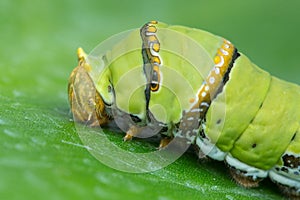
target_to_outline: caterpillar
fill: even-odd
[[[68,86],[68,94],[72,112],[77,121],[83,122],[91,126],[103,125],[115,120],[120,128],[126,132],[124,140],[130,140],[135,137],[147,137],[147,133],[164,135],[159,146],[162,150],[173,138],[184,138],[186,142],[197,147],[199,157],[206,157],[220,161],[224,161],[229,168],[230,173],[237,183],[245,187],[256,187],[261,180],[268,177],[279,187],[284,194],[291,198],[300,199],[300,86],[279,79],[271,75],[254,64],[229,41],[223,38],[202,30],[179,26],[173,26],[155,21],[150,21],[140,28],[129,32],[113,41],[113,49],[96,51],[88,55],[79,47],[78,52],[78,65],[71,73]],[[96,91],[95,95],[91,95],[92,91]],[[73,103],[76,96],[76,104]]]

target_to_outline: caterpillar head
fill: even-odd
[[[87,56],[85,52],[84,52],[80,47],[77,52],[78,60],[78,65],[72,72],[69,78],[68,89],[68,96],[70,104],[71,110],[76,121],[83,122],[91,126],[97,126],[105,124],[110,121],[109,114],[102,97],[98,91],[97,91],[95,86],[89,74],[91,67],[86,61]],[[107,86],[108,89],[111,86]]]

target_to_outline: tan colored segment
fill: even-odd
[[[78,50],[78,65],[72,72],[69,79],[68,90],[69,101],[70,105],[75,121],[85,123],[91,126],[98,126],[106,123],[110,120],[107,114],[106,114],[104,102],[99,94],[96,90],[95,86],[88,73],[87,69],[91,69],[85,62],[86,55],[80,47]]]

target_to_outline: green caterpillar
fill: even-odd
[[[267,176],[281,188],[283,192],[292,198],[300,199],[300,89],[298,85],[286,82],[276,78],[259,68],[240,52],[228,41],[220,37],[204,31],[180,26],[172,26],[152,21],[143,26],[140,30],[134,30],[113,39],[112,49],[102,49],[93,51],[90,55],[86,55],[82,49],[78,50],[79,65],[73,71],[70,77],[68,91],[71,108],[74,116],[77,120],[93,126],[105,124],[115,119],[120,128],[126,132],[125,140],[129,140],[133,137],[144,137],[159,133],[167,136],[161,141],[160,148],[164,148],[172,138],[184,138],[186,142],[198,146],[200,158],[206,156],[213,159],[226,162],[234,179],[240,184],[246,187],[254,187]],[[95,95],[90,95],[93,90],[97,91]],[[73,103],[75,95],[77,103]],[[87,104],[94,106],[88,108]]]

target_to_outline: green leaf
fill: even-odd
[[[150,199],[154,198],[163,199],[175,199],[204,197],[208,199],[222,198],[233,199],[249,198],[268,199],[278,199],[278,194],[269,181],[264,181],[261,188],[256,189],[245,189],[236,185],[231,179],[227,169],[223,163],[215,161],[200,163],[192,152],[187,153],[174,163],[163,169],[155,172],[142,174],[133,174],[117,171],[102,164],[89,154],[86,148],[82,144],[76,132],[68,110],[68,106],[65,101],[41,105],[35,100],[24,99],[16,101],[11,98],[1,96],[1,139],[3,147],[1,151],[0,163],[1,169],[0,194],[3,199],[76,199],[100,197],[104,199],[120,199],[124,197],[139,198],[145,196]],[[122,135],[117,133],[108,133],[112,141],[126,149],[137,151],[153,150],[153,145],[137,140],[125,143],[122,142]]]
[[[1,45],[0,78],[0,139],[1,143],[0,160],[0,199],[131,199],[227,199],[281,199],[282,197],[275,185],[268,180],[264,180],[258,189],[246,189],[238,186],[229,175],[227,167],[221,162],[213,161],[201,163],[192,151],[184,154],[180,159],[163,169],[150,173],[134,174],[117,171],[106,166],[93,157],[82,143],[74,126],[67,99],[67,82],[69,74],[76,65],[76,48],[81,45],[90,50],[109,35],[141,25],[153,17],[147,6],[136,1],[126,4],[121,2],[122,6],[110,1],[31,1],[25,0],[13,1],[5,0],[0,2]],[[274,16],[269,19],[263,18],[269,5],[259,1],[253,1],[253,5],[249,5],[249,10],[260,10],[255,18],[244,15],[238,7],[244,4],[237,0],[224,13],[222,5],[218,11],[214,4],[203,1],[194,1],[188,5],[188,9],[178,13],[186,4],[177,4],[172,1],[150,1],[156,6],[155,15],[158,20],[192,26],[197,24],[198,28],[204,27],[209,30],[229,30],[235,26],[233,22],[237,23],[238,29],[244,30],[248,26],[237,19],[236,13],[246,22],[257,20],[262,24],[255,24],[257,30],[264,30],[266,24],[273,22],[274,18],[282,20],[276,26],[288,28],[286,21],[297,23],[298,17],[287,9],[280,11],[281,16]],[[157,144],[140,140],[122,143],[122,133],[108,133],[110,140],[123,148],[139,152],[153,150]],[[271,45],[253,56],[266,62],[282,62],[278,56],[260,59],[262,53],[272,51]],[[296,57],[298,62],[298,54],[292,54],[299,46],[292,43],[282,56],[288,58]],[[224,29],[226,23],[219,21],[220,27],[216,27],[217,22],[225,13],[231,21],[230,28]],[[238,37],[236,41],[245,49],[244,45],[253,43],[254,38],[244,44],[241,38],[248,39],[249,33]],[[263,40],[279,42],[275,35]],[[293,26],[288,29],[299,36],[300,32]],[[286,66],[293,65],[293,60],[286,59]],[[193,11],[198,6],[203,12]],[[289,9],[293,10],[298,6],[290,5]],[[275,2],[276,9],[283,8]],[[282,34],[289,34],[289,31],[282,30]],[[206,17],[207,21],[203,21],[204,15],[213,17]],[[268,27],[275,32],[276,27]],[[269,9],[269,16],[274,13]],[[236,33],[235,28],[232,34]]]

